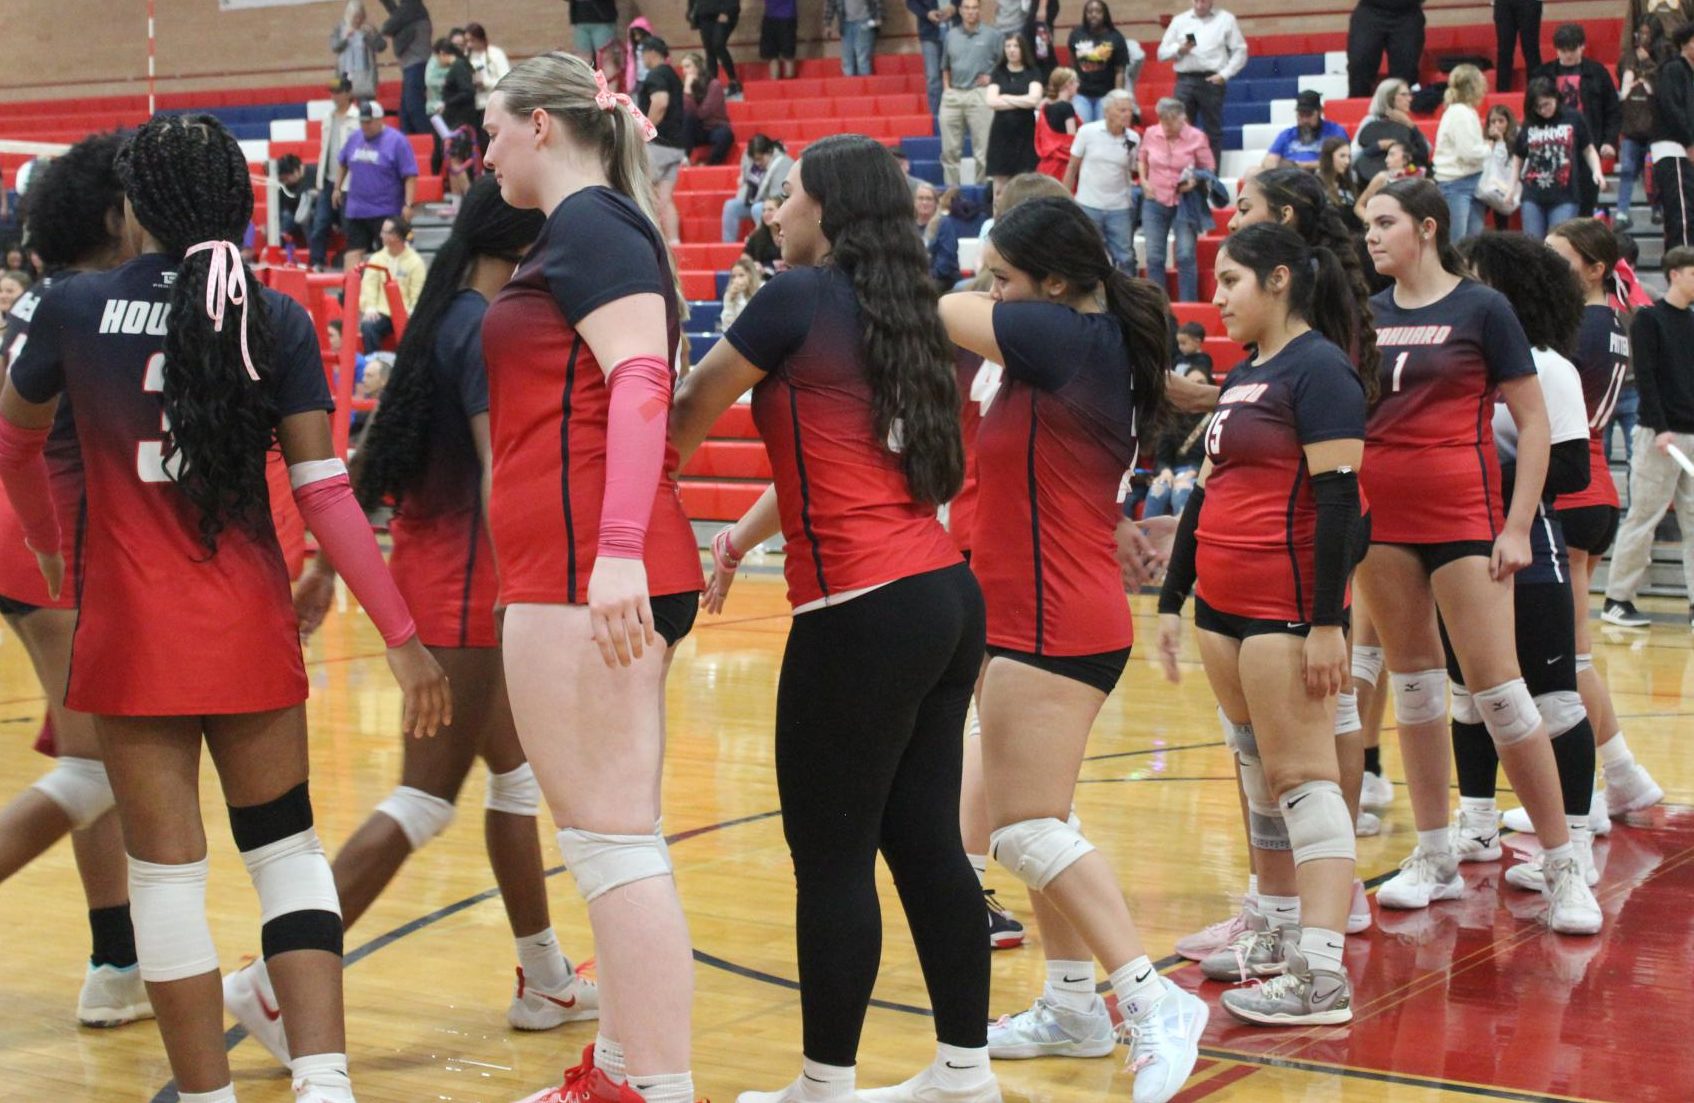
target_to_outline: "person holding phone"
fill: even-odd
[[[1215,161],[1221,161],[1222,137],[1222,114],[1226,83],[1243,69],[1249,56],[1246,41],[1233,14],[1215,8],[1215,0],[1192,0],[1192,10],[1175,15],[1167,28],[1158,51],[1159,61],[1173,62],[1177,80],[1174,96],[1183,103],[1188,116],[1206,133]]]

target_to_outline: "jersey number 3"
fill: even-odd
[[[157,483],[172,481],[181,471],[183,459],[180,454],[173,456],[168,467],[164,457],[164,440],[140,440],[137,445],[137,473],[142,482]],[[163,353],[155,353],[148,360],[144,374],[143,391],[150,394],[163,394],[163,370],[165,359]],[[167,433],[171,430],[168,415],[161,412],[160,421],[161,433]]]

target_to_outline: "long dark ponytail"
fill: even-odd
[[[964,458],[959,419],[960,402],[952,346],[942,322],[923,244],[913,225],[911,189],[893,157],[882,144],[861,135],[835,135],[810,144],[799,162],[803,187],[822,207],[822,232],[832,245],[828,261],[850,277],[860,306],[864,357],[873,395],[876,438],[888,440],[898,426],[903,468],[910,493],[921,502],[939,504],[954,498],[964,483]]]
[[[207,285],[214,258],[212,251],[187,252],[205,242],[240,243],[250,223],[254,201],[246,159],[233,135],[212,115],[159,115],[145,123],[118,155],[116,166],[138,223],[177,263],[163,343],[163,406],[169,424],[164,447],[164,471],[200,511],[199,535],[208,552],[215,552],[218,535],[232,525],[253,534],[268,523],[268,496],[265,478],[266,455],[274,438],[275,406],[270,386],[273,331],[259,285],[244,261],[235,260],[247,282],[247,307],[232,306],[220,333],[207,313]],[[249,379],[242,353],[244,323],[248,350],[260,384]]]
[[[477,256],[492,256],[517,262],[538,236],[545,219],[540,210],[517,210],[505,203],[493,176],[484,176],[468,190],[451,233],[434,258],[396,354],[394,366],[382,395],[379,415],[373,419],[362,445],[356,491],[366,509],[375,509],[387,498],[399,509],[406,491],[425,470],[430,446],[431,413],[435,397],[435,378],[432,362],[442,317],[464,283]]]
[[[1168,299],[1163,291],[1148,281],[1132,278],[1113,266],[1099,230],[1078,205],[1069,198],[1043,197],[1023,202],[996,221],[990,233],[995,249],[1008,264],[1040,282],[1051,276],[1061,278],[1079,295],[1103,290],[1106,308],[1117,320],[1124,336],[1138,425],[1143,434],[1150,432],[1162,409],[1166,379],[1171,364]]]

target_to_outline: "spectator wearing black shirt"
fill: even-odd
[[[1659,66],[1655,103],[1656,129],[1650,151],[1653,161],[1653,182],[1663,213],[1664,244],[1666,249],[1694,243],[1689,213],[1694,207],[1694,163],[1689,162],[1688,149],[1694,146],[1694,22],[1678,28],[1672,40],[1678,54]]]
[[[428,62],[432,54],[432,21],[423,0],[380,0],[389,16],[380,29],[380,33],[391,40],[397,61],[402,68],[402,91],[400,103],[400,120],[402,132],[409,134],[427,134],[432,129],[428,120],[425,75]]]
[[[738,22],[740,13],[740,0],[695,0],[690,6],[701,37],[705,53],[706,75],[711,79],[718,79],[720,64],[728,81],[728,95],[739,96],[741,91],[733,59],[729,53],[728,44]]]
[[[1350,98],[1369,96],[1386,53],[1388,76],[1409,83],[1417,82],[1425,38],[1425,18],[1422,7],[1423,0],[1360,0],[1350,18],[1346,46]]]
[[[1545,77],[1554,82],[1564,108],[1580,113],[1587,124],[1591,137],[1598,144],[1600,158],[1615,158],[1618,153],[1621,111],[1617,88],[1611,75],[1604,66],[1584,56],[1586,37],[1582,25],[1569,23],[1560,26],[1552,37],[1558,60],[1543,65],[1530,74],[1530,78]],[[1592,216],[1598,197],[1598,188],[1590,177],[1580,176],[1579,213],[1585,217]]]
[[[648,36],[642,44],[642,56],[648,70],[638,89],[638,107],[657,128],[657,135],[647,146],[650,169],[657,192],[660,223],[670,245],[680,244],[679,215],[673,198],[680,168],[686,159],[685,112],[682,101],[684,93],[681,78],[669,63],[669,49],[664,40],[656,36]]]
[[[1510,91],[1514,82],[1514,54],[1520,39],[1526,73],[1532,73],[1541,66],[1540,43],[1540,28],[1543,4],[1541,0],[1496,0],[1493,7],[1494,20],[1497,34],[1497,87],[1499,91]]]
[[[1591,174],[1596,192],[1603,183],[1602,169],[1587,125],[1581,114],[1564,107],[1557,86],[1545,76],[1529,80],[1525,97],[1525,119],[1517,137],[1513,160],[1513,174],[1521,181],[1523,231],[1529,236],[1541,241],[1549,229],[1576,216],[1581,201],[1583,173]]]
[[[1412,93],[1407,81],[1391,76],[1376,87],[1368,113],[1355,136],[1353,146],[1353,170],[1360,187],[1366,185],[1386,168],[1388,146],[1397,142],[1405,146],[1414,164],[1427,170],[1431,162],[1431,151],[1428,141],[1411,116]]]
[[[1104,0],[1088,0],[1084,7],[1082,23],[1072,30],[1068,42],[1080,84],[1074,103],[1076,112],[1083,124],[1103,118],[1101,103],[1107,93],[1117,88],[1126,88],[1133,93],[1133,81],[1145,60],[1145,53],[1138,43],[1128,40],[1115,28]],[[1134,114],[1139,119],[1138,107]]]

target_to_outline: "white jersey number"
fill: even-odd
[[[142,440],[137,445],[137,475],[143,482],[156,483],[173,481],[175,475],[179,475],[182,467],[182,458],[180,454],[173,456],[168,468],[164,456],[164,440]],[[149,359],[146,366],[143,385],[143,392],[157,394],[163,392],[163,370],[165,359],[163,353],[155,353]],[[169,433],[170,427],[168,416],[161,412],[160,423],[161,433]]]

